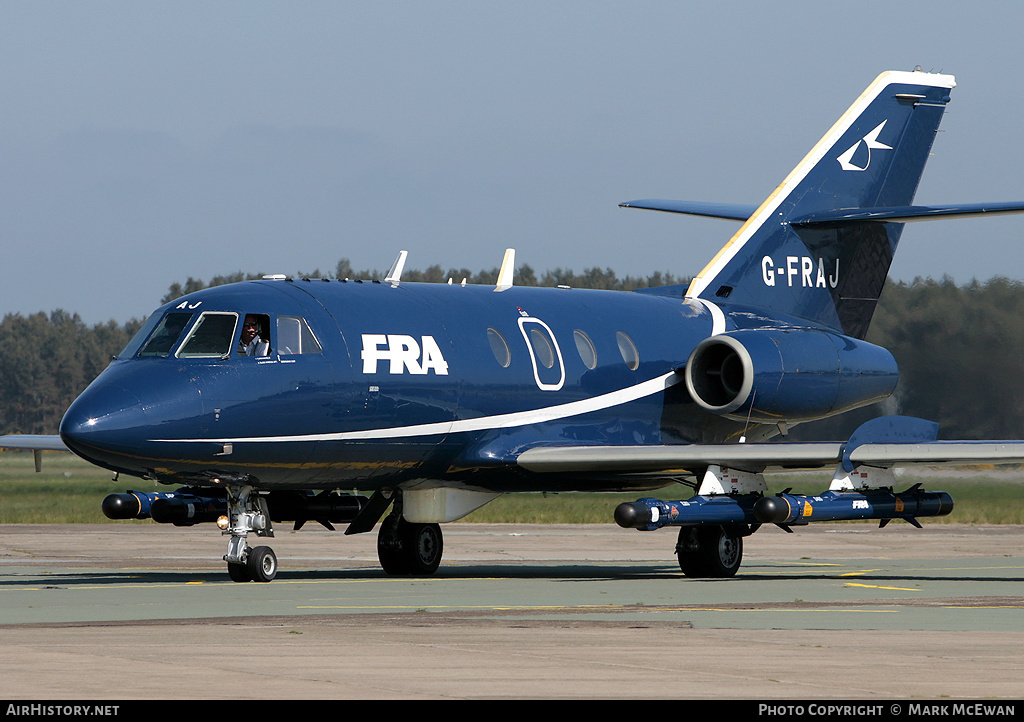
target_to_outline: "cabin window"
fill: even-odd
[[[544,391],[557,391],[561,389],[565,379],[565,369],[563,363],[563,359],[556,340],[550,328],[542,320],[523,316],[518,319],[518,324],[528,348],[535,379],[539,388]]]
[[[595,348],[592,342],[585,332],[578,329],[574,331],[574,338],[578,352],[582,361],[587,368],[593,370],[597,364],[597,357]]]
[[[616,335],[619,350],[623,360],[630,370],[636,370],[639,366],[639,355],[636,347],[631,338],[626,333],[619,331]]]
[[[160,321],[158,325],[139,352],[139,357],[166,357],[175,345],[194,314],[185,312],[172,312],[166,314]],[[132,344],[122,353],[128,354]]]
[[[322,348],[304,319],[297,316],[279,316],[277,320],[277,337],[278,352],[282,355],[305,354],[318,354],[322,352]]]
[[[539,328],[534,327],[529,330],[530,339],[537,359],[541,365],[549,369],[553,367],[555,363],[555,352],[550,340],[546,334]]]
[[[225,357],[230,355],[232,341],[237,320],[237,314],[231,313],[219,313],[209,312],[201,315],[176,355],[181,358],[212,357]]]
[[[506,368],[510,365],[511,359],[511,355],[509,347],[505,339],[501,333],[493,328],[487,328],[487,335],[491,350],[496,360],[502,367]]]

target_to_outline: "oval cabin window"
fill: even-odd
[[[636,370],[639,365],[639,356],[635,345],[630,337],[626,333],[619,331],[616,335],[619,350],[624,362],[630,370]]]
[[[491,350],[496,360],[501,366],[506,368],[510,365],[511,357],[509,347],[502,334],[494,328],[487,328],[487,335]]]
[[[597,364],[596,350],[592,342],[585,332],[581,330],[574,330],[574,338],[578,352],[582,361],[587,368],[593,370]]]

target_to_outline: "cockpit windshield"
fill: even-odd
[[[117,357],[125,360],[136,355],[140,358],[159,358],[173,355],[179,358],[228,358],[234,355],[264,357],[270,355],[272,338],[270,330],[274,328],[276,342],[275,355],[284,356],[322,354],[322,348],[315,334],[303,317],[287,315],[274,316],[258,313],[241,314],[227,311],[210,311],[199,314],[181,311],[172,311],[165,314],[154,313]],[[239,320],[245,316],[240,339],[238,335]],[[237,354],[232,354],[233,342],[237,348]]]
[[[181,358],[196,357],[226,357],[230,355],[232,341],[238,316],[233,313],[217,313],[210,312],[202,314],[176,355]]]
[[[182,333],[192,318],[194,314],[185,312],[171,312],[164,316],[139,352],[139,357],[166,357],[175,346]],[[132,344],[122,353],[129,355]],[[149,327],[150,323],[145,324]]]
[[[152,313],[139,330],[133,336],[126,346],[113,358],[116,360],[129,358],[135,355],[143,343],[150,335],[162,317],[160,313]]]

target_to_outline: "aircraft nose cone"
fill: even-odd
[[[146,427],[146,414],[138,397],[117,385],[106,384],[87,389],[69,408],[62,419],[59,432],[64,443],[77,454],[93,462],[103,462],[110,453],[116,454],[131,447],[135,434]]]
[[[117,472],[140,476],[152,475],[157,466],[165,470],[177,460],[167,455],[168,445],[160,440],[195,436],[204,421],[203,404],[200,389],[192,377],[173,364],[124,362],[112,364],[70,405],[61,422],[60,435],[66,446],[79,456],[95,464]]]

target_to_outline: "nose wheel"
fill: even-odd
[[[253,581],[260,582],[268,582],[272,580],[276,577],[278,566],[276,555],[270,547],[266,546],[258,546],[250,550],[245,564],[246,569]]]

